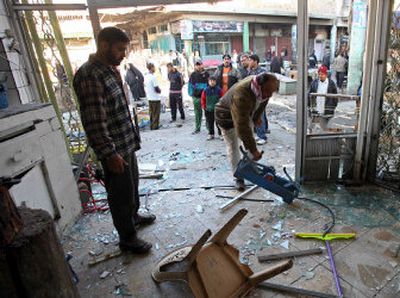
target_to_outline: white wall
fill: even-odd
[[[28,72],[25,59],[22,48],[23,44],[18,40],[15,28],[13,28],[11,18],[7,11],[5,3],[6,0],[2,0],[0,3],[0,37],[1,41],[0,50],[0,71],[8,77],[7,85],[8,89],[8,99],[10,107],[36,101],[35,95],[29,82],[27,74]],[[10,48],[14,40],[17,42],[16,48],[20,49],[20,53]],[[9,38],[5,35],[8,30],[14,37]]]

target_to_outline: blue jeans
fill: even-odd
[[[269,124],[268,123],[268,119],[267,119],[265,110],[264,110],[261,117],[262,123],[260,127],[256,127],[256,133],[258,138],[266,140],[267,138],[266,133],[268,129]]]

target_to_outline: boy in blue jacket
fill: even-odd
[[[194,135],[200,132],[202,118],[201,95],[204,89],[206,89],[209,75],[204,69],[201,61],[199,60],[195,62],[195,71],[191,75],[189,80],[188,93],[192,97],[193,101],[195,116],[195,129],[193,132]]]

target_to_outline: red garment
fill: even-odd
[[[203,90],[201,96],[201,105],[202,109],[204,109],[205,111],[206,107],[206,95],[205,90]]]

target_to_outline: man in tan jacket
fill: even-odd
[[[228,158],[231,164],[232,172],[234,173],[240,160],[239,139],[243,142],[245,149],[249,151],[255,161],[261,159],[262,153],[257,148],[256,142],[254,138],[253,127],[261,125],[261,117],[270,97],[279,89],[279,82],[275,76],[264,72],[256,76],[249,76],[233,86],[220,100],[215,108],[215,116],[217,124],[221,128],[227,148]],[[238,190],[243,191],[245,187],[243,180],[236,179],[236,186]]]

